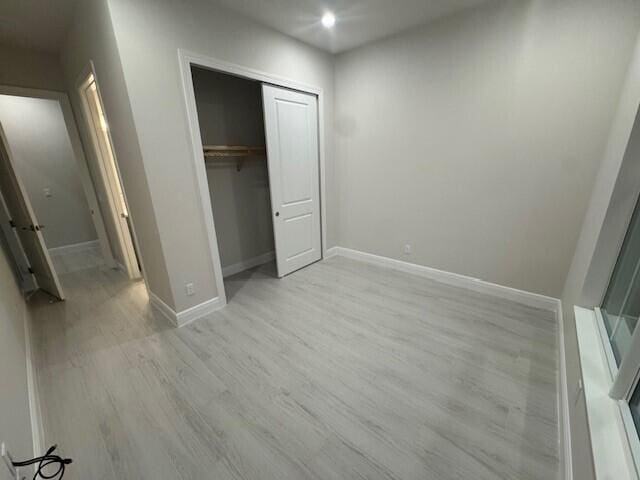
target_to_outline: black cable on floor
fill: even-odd
[[[35,464],[38,464],[36,471],[33,477],[33,480],[44,479],[48,480],[52,479],[59,480],[63,478],[66,466],[72,462],[71,458],[64,459],[57,455],[52,454],[56,447],[56,445],[54,445],[48,449],[45,455],[24,461],[13,461],[12,463],[14,467],[23,467]],[[48,474],[45,473],[47,467],[51,465],[55,465],[58,464],[58,469],[54,473]]]

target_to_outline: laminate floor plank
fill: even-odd
[[[545,480],[557,477],[558,458],[556,326],[553,313],[419,277],[335,256],[277,280],[273,263],[225,279],[229,305],[178,330],[151,311],[144,282],[131,282],[120,273],[100,267],[80,269],[60,276],[69,300],[53,304],[40,294],[32,302],[36,364],[47,443],[57,443],[62,453],[75,459],[64,478],[75,479],[323,479]]]

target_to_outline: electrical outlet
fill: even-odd
[[[50,187],[46,187],[42,189],[45,197],[51,197],[52,195],[51,189]]]
[[[12,479],[18,479],[18,473],[16,469],[13,465],[13,461],[11,456],[5,443],[3,441],[0,445],[0,455],[9,471]],[[5,477],[0,477],[1,479]]]
[[[411,253],[411,246],[410,244],[406,244],[404,247],[404,254],[406,255],[410,255]]]
[[[194,295],[195,291],[194,285],[193,283],[189,283],[185,285],[186,291],[187,296],[191,296]]]

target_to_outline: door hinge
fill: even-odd
[[[9,224],[12,228],[16,228],[16,226],[15,222],[11,219],[9,219]]]

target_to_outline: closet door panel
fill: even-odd
[[[281,277],[320,259],[321,249],[319,186],[317,97],[269,85],[263,85],[264,115],[271,197],[274,220],[274,229],[278,274]]]

